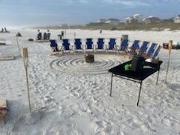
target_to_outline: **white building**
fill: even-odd
[[[174,23],[180,23],[180,15],[178,15],[178,16],[174,18]]]
[[[100,19],[96,22],[99,23],[104,23],[108,20],[106,19]]]
[[[139,14],[136,14],[130,17],[128,17],[124,20],[126,20],[126,23],[139,23],[143,22],[143,16]]]
[[[143,21],[145,23],[156,23],[161,21],[161,19],[157,17],[151,16],[144,18]]]
[[[126,20],[126,23],[131,23],[135,22],[134,18],[132,17],[128,17],[124,20]]]
[[[133,18],[138,22],[141,23],[143,20],[143,16],[139,14],[135,14],[134,16],[133,14]]]
[[[105,23],[113,24],[117,24],[121,21],[119,19],[109,18],[111,19],[107,19]]]
[[[113,24],[117,24],[121,21],[119,19],[111,18],[109,19],[100,19],[96,22],[99,23],[104,23]]]

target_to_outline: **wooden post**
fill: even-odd
[[[29,110],[31,114],[32,109],[31,108],[31,104],[30,95],[29,84],[28,71],[28,49],[26,48],[22,48],[22,54],[24,66],[26,75],[26,80],[27,92],[28,96]]]
[[[167,84],[167,81],[169,69],[171,56],[171,51],[173,43],[172,39],[171,41],[170,39],[168,47],[169,51],[168,64],[167,64],[166,77],[165,81]]]

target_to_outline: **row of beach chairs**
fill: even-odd
[[[90,38],[83,40],[79,38],[75,38],[77,39],[63,39],[60,46],[59,47],[56,41],[57,40],[50,40],[50,47],[52,48],[53,52],[56,52],[61,51],[65,53],[68,52],[77,52],[81,51],[85,53],[90,51],[93,52],[103,51],[104,52],[122,52],[132,54],[136,53],[140,53],[147,56],[148,57],[154,58],[158,56],[161,46],[156,43],[152,43],[145,41],[141,42],[140,40],[136,40],[131,43],[130,44],[128,39],[121,40],[118,44],[118,39],[114,38],[105,39],[103,38],[99,38],[95,41],[94,39]],[[106,43],[105,41],[106,39]]]

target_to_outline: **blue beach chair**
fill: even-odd
[[[93,43],[93,39],[91,38],[87,38],[86,41],[86,50],[93,50],[94,52]]]
[[[78,38],[74,40],[74,43],[75,51],[82,51],[83,50],[82,47],[82,43],[81,39]]]
[[[141,46],[139,50],[139,52],[143,54],[144,53],[147,51],[149,42],[145,41],[144,41]]]
[[[154,58],[156,58],[158,55],[160,51],[161,47],[159,44],[153,55],[151,56]]]
[[[115,48],[116,43],[116,39],[114,38],[110,38],[109,41],[107,50],[114,50]]]
[[[139,40],[135,40],[130,48],[130,51],[129,49],[128,54],[130,58],[133,57],[133,56],[138,54],[138,51],[140,47],[139,48],[139,43],[140,41]]]
[[[97,49],[104,49],[104,39],[102,38],[98,38],[97,45]]]
[[[98,38],[97,43],[97,48],[95,48],[99,51],[103,51],[104,49],[105,41],[104,43],[104,38]]]
[[[62,42],[63,50],[66,51],[70,51],[70,46],[69,39],[63,39]]]
[[[127,53],[128,45],[128,39],[125,39],[121,41],[121,43],[119,51],[123,51],[123,52]]]
[[[50,42],[50,47],[51,47],[53,52],[58,52],[59,51],[58,47],[58,43],[57,45],[56,40],[49,40]]]
[[[152,43],[147,52],[147,57],[152,57],[157,47],[157,44],[156,43]]]
[[[139,43],[140,41],[139,40],[135,40],[132,45],[131,48],[131,49],[136,50],[138,50],[140,48]]]

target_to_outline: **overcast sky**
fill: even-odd
[[[39,25],[58,24],[67,23],[72,24],[87,23],[93,21],[95,21],[100,18],[115,18],[122,19],[126,17],[137,13],[141,14],[145,16],[158,16],[164,18],[172,17],[180,14],[180,0],[0,0],[0,25]]]

